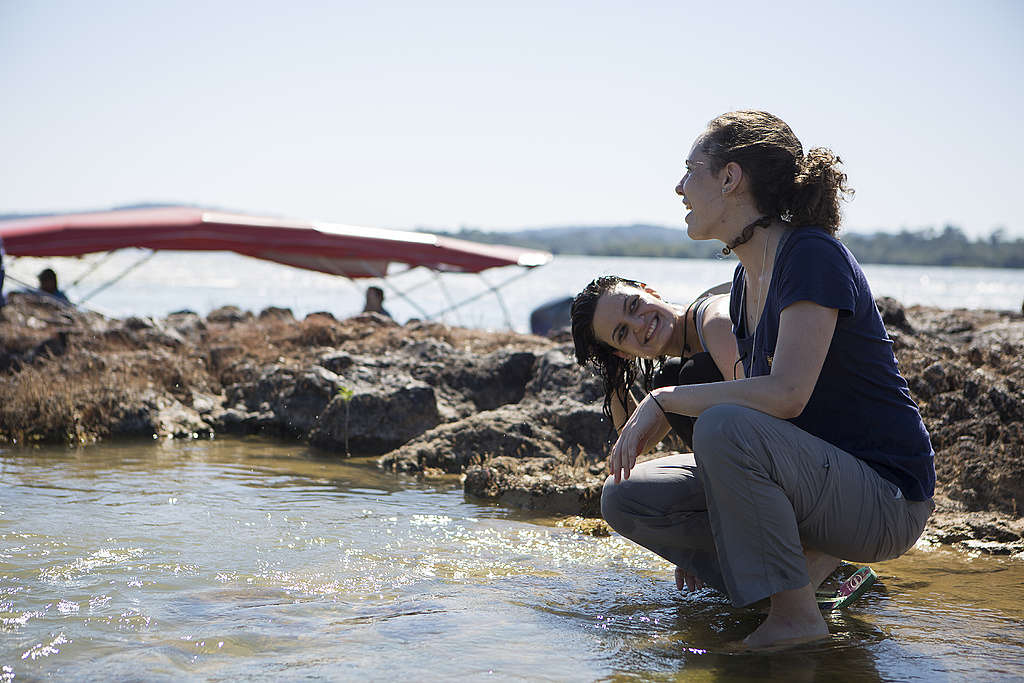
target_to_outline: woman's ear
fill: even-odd
[[[634,357],[622,351],[617,350],[612,353],[617,357],[624,360],[631,361],[635,360]]]
[[[733,191],[738,188],[743,179],[743,171],[741,166],[735,162],[728,162],[722,170],[722,193],[725,194]]]

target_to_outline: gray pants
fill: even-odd
[[[694,425],[694,454],[680,454],[641,463],[617,486],[610,476],[604,486],[601,503],[603,517],[616,531],[698,577],[708,585],[728,594],[734,604],[741,607],[782,591],[803,587],[809,580],[803,549],[812,549],[854,562],[875,562],[898,557],[918,540],[934,507],[932,501],[908,502],[896,488],[862,461],[787,422],[752,409],[721,404],[705,411]]]

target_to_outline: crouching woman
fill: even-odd
[[[730,316],[745,377],[732,381],[658,388],[641,401],[623,426],[610,458],[611,477],[604,496],[635,501],[671,499],[663,493],[651,498],[641,489],[657,486],[657,477],[629,486],[637,457],[665,430],[669,413],[698,417],[693,436],[695,472],[706,498],[707,514],[721,583],[735,605],[744,606],[770,597],[768,618],[743,642],[754,649],[823,639],[829,633],[815,601],[815,588],[844,559],[862,563],[896,558],[916,543],[931,512],[935,477],[930,439],[900,371],[867,281],[854,256],[834,237],[840,222],[839,201],[849,191],[837,157],[823,148],[804,150],[788,125],[768,112],[739,111],[716,117],[696,140],[686,161],[686,172],[676,189],[686,207],[687,234],[694,240],[718,239],[739,257],[730,295]],[[669,522],[662,529],[667,537],[677,532]]]

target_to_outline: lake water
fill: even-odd
[[[400,323],[412,317],[427,317],[469,298],[480,297],[458,311],[439,317],[445,322],[473,327],[505,328],[507,319],[514,330],[529,331],[529,313],[542,302],[576,293],[598,274],[616,274],[651,283],[668,301],[687,303],[706,288],[731,280],[735,260],[557,256],[551,264],[526,272],[517,268],[493,269],[478,275],[450,274],[439,277],[420,269],[397,274],[386,287],[386,307]],[[226,253],[160,252],[119,282],[90,299],[87,305],[111,316],[160,315],[186,308],[202,314],[227,303],[257,312],[271,305],[291,308],[298,317],[316,311],[328,311],[343,318],[361,311],[366,285],[379,284],[376,280],[353,281]],[[1020,311],[1024,292],[1024,269],[960,268],[868,265],[864,268],[875,296],[892,296],[905,304]],[[9,265],[9,275],[34,285],[36,273],[46,266],[54,267],[67,294],[76,302],[141,257],[139,252],[117,252],[78,284],[73,286],[99,259],[14,259]],[[487,288],[520,276],[506,287],[501,302]],[[7,289],[16,289],[18,284],[9,281]]]
[[[309,452],[301,445],[250,439],[117,443],[76,450],[53,448],[0,451],[0,681],[61,680],[453,680],[750,680],[1021,680],[1024,668],[1024,563],[922,547],[875,568],[883,579],[852,610],[828,616],[831,639],[824,644],[774,655],[730,655],[726,645],[752,630],[762,615],[732,607],[708,591],[686,596],[675,591],[670,565],[620,537],[593,538],[540,518],[465,499],[457,480],[427,483],[377,470],[371,462]]]

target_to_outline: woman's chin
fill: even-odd
[[[716,239],[716,237],[703,230],[699,226],[687,225],[687,234],[690,239],[696,241],[704,241]]]
[[[695,240],[705,239],[700,233],[700,229],[696,220],[694,220],[693,213],[692,211],[687,213],[684,219],[686,224],[686,228],[688,237]]]

